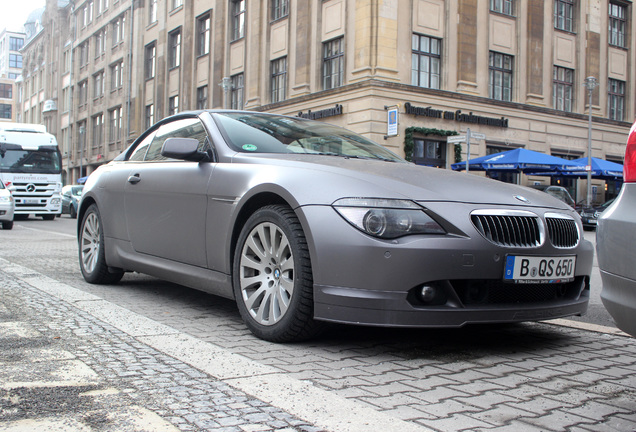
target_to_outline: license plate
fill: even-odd
[[[38,199],[24,199],[23,202],[25,204],[39,204],[40,202],[40,200]]]
[[[574,280],[576,260],[576,256],[562,256],[556,257],[534,256],[516,256],[510,255],[506,257],[506,263],[504,271],[504,281],[516,283],[559,283],[568,282]]]

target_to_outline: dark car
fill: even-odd
[[[77,218],[77,211],[79,207],[79,202],[81,198],[84,186],[82,185],[67,185],[62,188],[62,214],[69,214],[71,218]]]
[[[561,186],[553,185],[533,185],[532,188],[539,190],[551,195],[569,205],[570,207],[575,208],[576,204],[574,200],[570,194],[567,189]]]
[[[613,203],[614,199],[612,199],[599,206],[587,207],[583,207],[580,211],[582,222],[584,229],[589,230],[596,229],[598,219],[601,214]]]
[[[328,322],[400,327],[459,327],[471,323],[536,321],[585,313],[588,304],[593,245],[583,238],[579,215],[569,206],[545,193],[469,174],[413,165],[359,134],[321,122],[294,117],[239,111],[196,111],[165,118],[140,136],[124,153],[92,173],[86,183],[78,215],[79,260],[83,276],[90,283],[116,283],[126,271],[136,271],[233,299],[251,332],[269,341],[294,341],[314,336]]]
[[[599,216],[596,236],[598,263],[602,281],[601,299],[605,307],[613,318],[620,329],[636,337],[636,182],[636,122],[631,129],[626,148],[623,178],[624,183],[618,196],[610,206]]]

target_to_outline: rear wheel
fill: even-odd
[[[82,220],[79,235],[79,255],[80,267],[84,278],[87,282],[97,284],[110,284],[118,282],[122,277],[124,272],[120,270],[110,271],[105,260],[104,237],[100,214],[96,205],[92,204],[87,210]]]
[[[313,279],[309,254],[305,236],[299,221],[294,212],[288,206],[274,205],[261,208],[250,217],[242,230],[236,247],[233,268],[233,282],[237,304],[242,317],[249,329],[259,338],[275,342],[290,342],[308,339],[318,334],[324,326],[313,319]]]
[[[2,224],[2,228],[5,230],[11,230],[13,227],[14,222],[12,221],[3,221]]]

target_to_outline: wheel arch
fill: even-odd
[[[250,216],[256,212],[260,208],[270,205],[285,205],[295,210],[291,204],[279,194],[272,192],[260,192],[248,198],[242,205],[235,219],[232,230],[229,253],[228,255],[230,259],[229,268],[232,269],[234,264],[234,252],[241,232]]]
[[[79,239],[81,222],[87,210],[90,206],[96,202],[92,196],[88,195],[83,197],[77,210],[77,223],[76,227],[78,240]]]

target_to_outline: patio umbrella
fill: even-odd
[[[593,157],[591,159],[591,174],[593,178],[608,179],[622,179],[623,175],[623,165],[613,162]],[[559,174],[565,176],[586,177],[588,172],[584,170],[588,163],[588,159],[587,157],[571,160],[571,162],[577,163],[578,167],[567,166],[559,169]]]
[[[516,149],[472,159],[468,161],[470,170],[492,171],[505,172],[523,172],[527,174],[542,173],[539,175],[552,175],[559,170],[563,170],[565,166],[570,166],[576,169],[581,166],[571,161],[542,153],[520,148]],[[466,162],[459,162],[451,165],[453,170],[462,170],[466,168]]]

